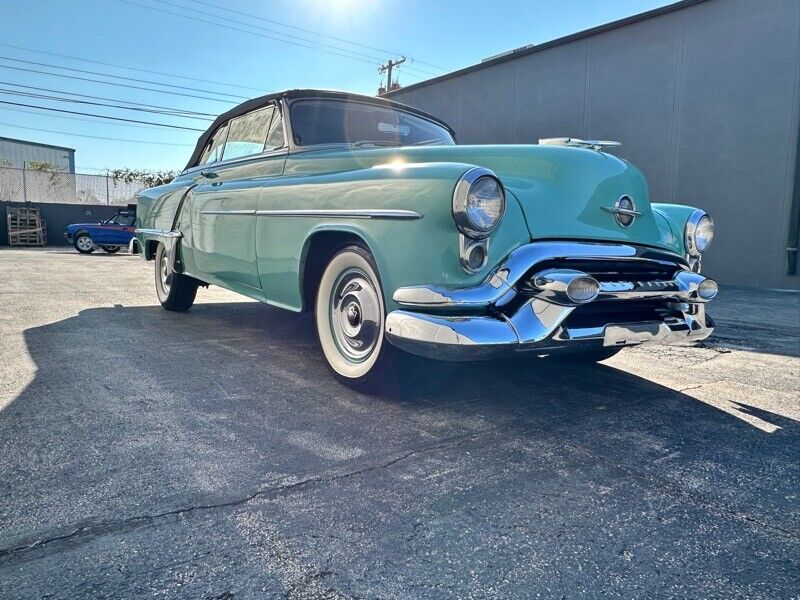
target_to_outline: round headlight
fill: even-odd
[[[703,211],[698,209],[691,214],[687,222],[685,233],[685,242],[687,251],[690,256],[698,257],[709,248],[714,236],[714,223],[710,216]]]
[[[470,237],[478,239],[484,238],[491,234],[498,226],[505,210],[505,198],[502,186],[494,174],[489,170],[482,168],[474,168],[463,175],[456,186],[453,201],[453,213],[456,224],[461,232]]]

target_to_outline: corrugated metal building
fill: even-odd
[[[800,289],[797,248],[800,231],[800,135],[800,3],[796,0],[688,0],[570,36],[493,58],[480,64],[392,92],[391,97],[441,117],[457,130],[459,143],[533,143],[540,138],[564,136],[619,140],[624,146],[615,152],[637,164],[649,178],[651,200],[696,205],[711,213],[717,225],[717,237],[704,262],[704,270],[726,284]]]
[[[0,166],[21,168],[29,163],[45,163],[55,166],[59,170],[70,173],[75,173],[75,149],[57,146],[24,140],[4,137],[0,137]]]

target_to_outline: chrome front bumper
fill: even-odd
[[[397,289],[392,299],[405,308],[389,313],[386,324],[387,339],[395,346],[413,353],[445,360],[466,360],[486,358],[523,351],[545,354],[634,345],[649,342],[669,343],[704,339],[713,332],[713,323],[704,310],[709,293],[700,294],[698,289],[717,288],[712,281],[688,269],[686,262],[676,255],[630,245],[559,242],[535,242],[517,249],[479,285],[468,288],[447,288],[439,286],[414,286]],[[574,273],[576,277],[597,278],[597,296],[586,303],[577,303],[542,286],[540,274],[553,271],[553,265],[560,272]],[[669,273],[664,277],[654,277],[652,273]]]

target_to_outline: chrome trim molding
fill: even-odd
[[[201,215],[226,215],[235,216],[237,215],[252,216],[256,214],[255,208],[251,210],[201,210]]]
[[[412,220],[424,218],[422,214],[413,210],[397,209],[296,209],[292,210],[256,210],[254,214],[260,216],[303,217],[326,217],[345,218],[368,219],[407,219]]]
[[[460,232],[473,239],[483,239],[492,234],[501,223],[505,213],[506,205],[505,191],[500,180],[494,172],[482,167],[474,167],[465,172],[456,184],[453,195],[453,217]],[[501,194],[502,207],[500,216],[492,227],[488,230],[476,230],[466,214],[466,203],[471,186],[480,178],[486,176],[491,177],[497,181]]]
[[[182,233],[178,230],[173,231],[158,229],[136,229],[134,233],[139,236],[139,234],[165,238],[173,239],[182,238]]]

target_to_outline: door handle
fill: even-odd
[[[213,179],[218,177],[218,173],[211,171],[201,171],[200,174],[203,177],[209,179]]]

